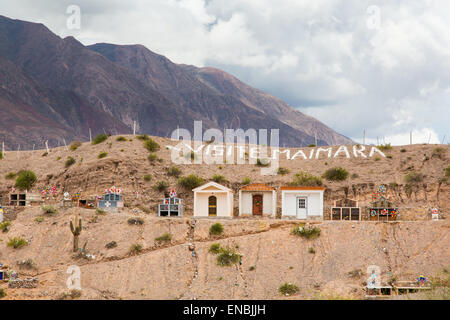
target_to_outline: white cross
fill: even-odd
[[[105,204],[105,207],[109,208],[111,205],[111,204],[108,200]]]

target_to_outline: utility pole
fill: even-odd
[[[363,133],[363,145],[365,145],[365,140],[366,132],[364,128]]]
[[[45,144],[47,153],[49,153],[48,140],[46,140]]]
[[[89,132],[90,142],[92,142],[92,137],[91,130],[89,127]]]
[[[315,131],[315,144],[317,148],[317,134]]]
[[[63,140],[66,151],[68,151],[67,145],[64,137]]]
[[[133,128],[133,135],[136,135],[136,121],[134,121]]]
[[[410,145],[412,145],[412,131],[410,131]]]

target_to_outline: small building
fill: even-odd
[[[98,201],[98,208],[108,209],[113,208],[122,208],[124,207],[123,198],[121,194],[115,193],[107,193],[99,200]]]
[[[4,210],[2,206],[0,204],[0,223],[2,223],[4,219]]]
[[[285,187],[281,187],[282,207],[282,218],[301,219],[310,219],[319,220],[323,219],[323,205],[324,187],[316,186],[287,186]]]
[[[95,209],[97,205],[97,201],[96,197],[89,197],[87,198],[82,198],[78,199],[78,207],[89,209]]]
[[[181,217],[183,212],[183,210],[182,199],[174,197],[163,198],[163,202],[162,204],[158,204],[158,216],[163,217],[170,217],[174,216]]]
[[[397,220],[399,209],[395,207],[393,203],[384,197],[380,197],[371,203],[369,209],[369,220],[374,221],[393,221]]]
[[[349,199],[344,199],[335,201],[334,205],[331,209],[331,220],[361,220],[361,211],[357,201]]]
[[[26,192],[13,192],[9,194],[9,205],[12,206],[18,207],[31,206],[38,206],[42,204],[43,202],[40,195],[38,194],[34,194]]]
[[[193,188],[194,196],[194,217],[218,217],[233,218],[233,190],[214,182],[210,182],[194,189]]]
[[[239,191],[239,215],[242,216],[248,215],[259,216],[271,216],[275,217],[276,213],[276,191],[273,187],[263,184],[252,184],[242,187]]]

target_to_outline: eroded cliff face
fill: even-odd
[[[60,212],[53,216],[47,216],[38,208],[26,208],[13,220],[9,232],[0,234],[0,262],[19,272],[20,276],[37,276],[40,284],[34,289],[12,289],[3,284],[8,295],[5,299],[56,299],[64,292],[68,292],[66,282],[70,275],[66,273],[69,266],[75,265],[81,268],[82,299],[280,299],[279,286],[286,282],[295,283],[300,289],[299,294],[288,298],[299,299],[336,297],[347,298],[364,298],[363,284],[367,277],[366,272],[368,265],[380,266],[383,282],[394,276],[401,280],[411,280],[422,274],[429,278],[447,266],[450,256],[449,221],[393,222],[389,223],[375,222],[326,221],[313,223],[322,231],[317,239],[305,239],[291,234],[291,230],[298,222],[273,219],[246,219],[224,220],[177,218],[157,218],[135,211],[126,211],[97,216],[94,210],[75,208]],[[91,260],[76,258],[72,252],[72,235],[67,222],[76,214],[80,215],[84,224],[80,239],[80,245],[86,244],[86,251],[93,256]],[[219,243],[224,247],[234,248],[242,257],[242,263],[223,268],[217,265],[216,256],[208,252],[212,243]],[[28,240],[28,245],[18,250],[6,246],[8,239],[17,236]],[[224,234],[214,237],[209,234],[209,227],[217,221],[224,225]],[[168,232],[173,236],[170,242],[159,242],[154,239]],[[131,225],[127,222],[130,217],[143,219],[144,225]],[[34,267],[30,269],[18,264],[25,259],[34,260]],[[130,255],[130,247],[134,244],[139,244],[143,247],[139,253]],[[108,249],[104,246],[114,240],[118,246]],[[37,222],[36,217],[43,217],[43,222]],[[310,253],[312,247],[316,253]]]

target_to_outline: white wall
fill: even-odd
[[[266,215],[270,215],[272,214],[273,206],[273,200],[272,195],[274,194],[270,191],[263,192],[261,191],[241,191],[242,198],[241,199],[242,211],[239,213],[240,215],[245,214],[252,214],[253,208],[253,195],[263,195],[263,214]]]
[[[307,216],[323,217],[323,190],[307,190],[303,191],[299,190],[282,190],[282,216],[295,218],[297,213],[297,206],[296,197],[307,197]],[[296,217],[301,219],[305,219],[308,217],[305,215],[301,216]]]
[[[229,217],[233,215],[231,215],[232,205],[232,196],[230,196],[231,200],[230,202],[228,198],[229,193],[222,192],[206,193],[200,192],[196,194],[194,216],[199,217],[208,217],[208,205],[209,205],[208,201],[209,197],[213,195],[217,197],[217,217]]]

